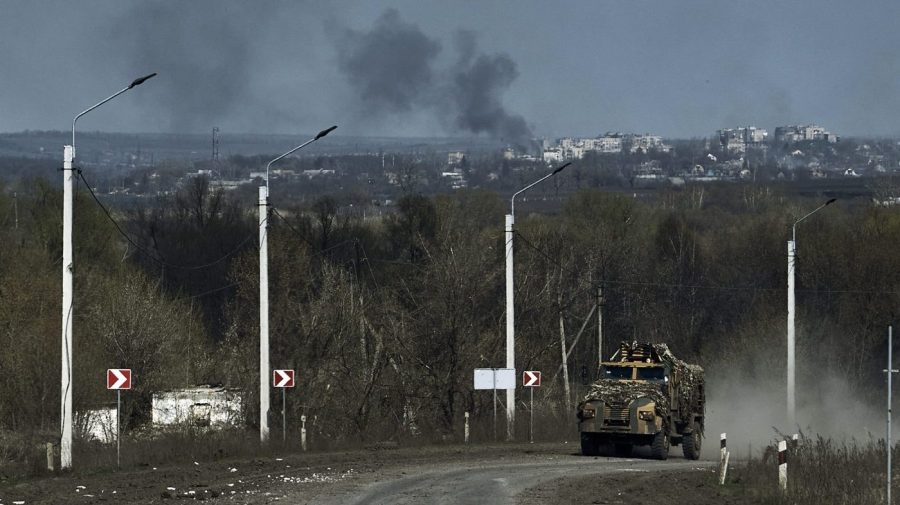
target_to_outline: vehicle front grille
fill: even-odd
[[[604,405],[604,424],[612,426],[629,426],[630,414],[629,409],[625,407],[613,405]]]

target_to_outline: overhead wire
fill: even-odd
[[[224,261],[239,251],[255,236],[255,232],[250,234],[240,242],[232,249],[220,257],[210,262],[198,265],[183,265],[172,263],[164,259],[141,246],[127,234],[113,217],[108,209],[99,199],[94,192],[91,185],[86,179],[80,169],[76,169],[79,176],[87,188],[92,198],[101,209],[107,218],[113,225],[116,230],[123,238],[140,252],[153,261],[163,266],[181,270],[200,270],[214,266]]]
[[[613,285],[644,287],[654,287],[670,289],[696,289],[738,291],[756,291],[781,292],[786,288],[780,288],[757,286],[737,286],[701,284],[662,283],[656,282],[601,279],[588,282],[591,288],[606,287]],[[826,290],[806,289],[796,289],[797,293],[826,294],[839,293],[862,294],[879,294],[900,295],[900,291],[868,290],[850,290],[830,289]],[[569,268],[563,267],[558,261],[530,241],[518,231],[513,231],[527,246],[535,251],[546,260],[566,271],[577,275],[581,273]]]

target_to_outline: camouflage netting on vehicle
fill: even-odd
[[[592,385],[590,390],[585,396],[583,401],[601,400],[608,404],[622,406],[626,406],[636,399],[647,397],[654,401],[661,415],[668,415],[668,406],[662,386],[658,383],[625,381],[612,379],[600,379]]]
[[[675,380],[674,400],[677,404],[679,413],[691,413],[704,401],[702,389],[705,374],[701,366],[688,364],[676,358],[666,344],[652,344],[652,349],[656,356],[648,357],[647,361],[658,359],[670,367],[673,378],[669,380]],[[593,384],[583,401],[600,400],[609,404],[626,405],[632,401],[642,397],[647,397],[654,401],[660,414],[667,417],[669,413],[669,402],[666,397],[665,386],[651,382],[637,382],[612,379],[601,379]],[[622,343],[623,362],[627,362],[626,353],[628,348],[635,348],[636,344]]]
[[[679,412],[684,413],[692,411],[698,403],[702,403],[704,400],[701,386],[704,380],[704,369],[698,365],[687,364],[674,356],[666,344],[653,344],[654,350],[662,361],[670,366],[673,373],[677,379],[675,394]]]

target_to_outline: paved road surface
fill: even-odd
[[[544,454],[533,456],[534,461],[522,462],[520,457],[517,462],[502,459],[471,462],[454,462],[427,468],[407,468],[399,470],[392,476],[388,474],[385,479],[314,502],[330,505],[423,504],[488,504],[495,505],[516,503],[516,496],[539,483],[557,478],[596,475],[601,480],[604,475],[619,474],[630,472],[653,472],[678,469],[707,468],[713,466],[713,462],[689,461],[678,458],[662,461],[641,459],[593,458],[571,455],[548,456]]]

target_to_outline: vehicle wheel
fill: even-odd
[[[701,442],[701,437],[699,431],[695,430],[691,430],[690,432],[684,433],[682,441],[682,446],[684,457],[685,459],[696,460],[700,458]]]
[[[597,456],[599,453],[599,438],[590,433],[581,433],[581,449],[582,455],[587,456]]]
[[[651,456],[653,459],[666,460],[668,456],[669,444],[669,438],[666,430],[662,430],[654,436],[651,447]]]
[[[618,443],[614,445],[614,454],[618,457],[629,457],[632,453],[632,445],[627,443]]]

